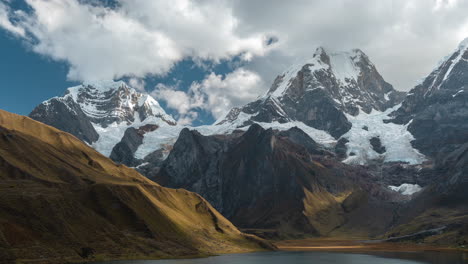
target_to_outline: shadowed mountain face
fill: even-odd
[[[0,110],[0,195],[0,260],[13,262],[18,259],[34,261],[47,258],[48,263],[62,263],[70,261],[77,261],[94,257],[116,259],[125,258],[190,256],[226,252],[238,252],[259,249],[262,242],[253,236],[244,235],[197,194],[182,190],[167,189],[162,187],[123,165],[117,165],[73,136],[25,117],[12,114]]]
[[[434,163],[434,167],[426,176],[432,180],[429,184],[418,196],[405,206],[401,214],[402,218],[398,221],[395,229],[391,231],[388,235],[395,236],[436,228],[444,228],[436,235],[426,239],[427,242],[442,244],[463,245],[468,245],[468,208],[467,204],[468,172],[468,54],[468,39],[465,39],[453,53],[445,58],[424,80],[409,92],[401,107],[392,114],[394,122],[408,124],[408,129],[414,137],[413,146],[431,158]]]
[[[468,236],[467,180],[468,148],[466,144],[442,160],[438,160],[433,167],[414,167],[399,163],[382,165],[358,166],[347,165],[337,160],[336,154],[319,145],[298,128],[282,131],[266,130],[254,124],[245,132],[236,132],[230,135],[204,136],[195,131],[186,129],[182,131],[169,156],[163,163],[160,170],[153,179],[168,187],[183,188],[199,193],[226,217],[239,227],[264,236],[286,238],[307,236],[370,237],[391,238],[395,241],[423,242],[444,245],[463,245]],[[388,185],[400,185],[404,183],[420,184],[425,189],[412,195],[405,195],[389,190]]]
[[[401,199],[398,195],[375,183],[373,178],[362,169],[346,165],[337,161],[332,153],[324,149],[299,129],[295,128],[281,132],[264,129],[254,123],[248,131],[240,135],[220,136],[202,136],[197,132],[186,129],[182,131],[169,156],[154,179],[167,187],[186,188],[200,194],[209,201],[225,216],[239,227],[250,228],[273,229],[279,236],[316,235],[328,235],[332,233],[351,233],[363,235],[374,235],[385,230],[391,223],[390,213],[393,207],[390,201]],[[362,217],[364,213],[373,211],[374,217]]]
[[[408,130],[412,133],[415,139],[412,145],[428,156],[436,157],[442,152],[441,158],[468,141],[468,38],[461,43],[457,49],[437,66],[421,83],[411,90],[399,109],[393,113],[394,118],[393,122],[408,124]]]
[[[438,230],[429,236],[421,237],[417,235],[404,238],[404,241],[422,242],[443,245],[459,246],[466,247],[468,244],[468,192],[466,191],[468,187],[468,143],[465,143],[442,158],[436,160],[435,168],[431,172],[434,179],[423,191],[412,200],[401,208],[398,221],[395,222],[395,227],[385,235],[392,237],[406,236],[423,231],[432,230]]]
[[[244,126],[253,122],[273,122],[286,123],[292,121],[300,121],[311,127],[327,131],[337,139],[351,128],[351,124],[347,119],[345,114],[356,116],[361,111],[369,113],[373,110],[383,111],[397,104],[403,100],[404,93],[394,90],[392,86],[383,79],[367,56],[360,50],[356,49],[348,52],[332,53],[327,52],[322,48],[318,48],[312,58],[303,64],[295,65],[276,78],[270,89],[262,98],[243,107],[233,109],[216,124],[230,123],[236,123],[240,126]]]

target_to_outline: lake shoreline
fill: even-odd
[[[328,251],[339,252],[354,252],[358,253],[365,252],[423,252],[427,251],[440,252],[468,252],[467,248],[444,247],[424,244],[393,242],[382,242],[369,240],[359,239],[354,240],[326,238],[311,238],[309,239],[292,240],[272,241],[272,243],[281,251],[320,251],[324,252]]]

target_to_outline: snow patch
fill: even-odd
[[[455,97],[460,94],[464,92],[464,90],[461,90],[457,91],[454,95],[453,93],[452,97]]]
[[[341,52],[339,53],[333,53],[329,56],[333,74],[334,74],[337,79],[340,80],[343,85],[347,83],[352,80],[357,80],[361,70],[356,64],[353,58],[355,55],[354,53],[346,52]]]
[[[407,129],[408,125],[400,125],[392,123],[384,123],[384,119],[390,119],[389,114],[400,107],[400,104],[395,107],[388,109],[384,112],[373,110],[370,114],[366,114],[361,109],[359,115],[355,116],[347,115],[348,120],[352,123],[351,129],[341,137],[347,138],[350,141],[346,144],[347,148],[347,157],[344,162],[350,164],[356,164],[365,165],[370,160],[381,159],[385,162],[394,162],[399,161],[411,164],[420,164],[426,160],[424,155],[412,147],[410,142],[415,139]],[[370,142],[371,137],[379,137],[382,144],[386,149],[384,153],[380,154],[374,151]],[[367,131],[362,129],[363,126],[369,127]],[[350,155],[352,153],[355,155]]]
[[[399,186],[388,186],[388,188],[401,194],[406,195],[412,195],[422,190],[421,186],[414,184],[413,184],[404,183]]]
[[[182,129],[187,127],[188,129],[197,131],[201,134],[205,136],[226,134],[230,134],[236,130],[247,131],[250,126],[243,126],[244,122],[250,119],[252,116],[241,111],[238,117],[234,122],[227,122],[220,125],[207,125],[195,127],[181,126],[180,125],[172,126],[162,124],[161,127],[154,131],[144,134],[143,145],[140,145],[135,154],[135,158],[142,159],[156,150],[165,148],[169,145],[173,145],[176,141]],[[336,140],[330,135],[327,132],[310,127],[299,121],[292,121],[287,123],[271,122],[273,123],[257,123],[265,129],[271,128],[279,131],[287,130],[293,127],[297,127],[302,130],[318,143],[330,148],[336,144]]]

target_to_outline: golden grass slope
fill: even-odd
[[[25,117],[0,110],[0,262],[60,263],[101,259],[120,259],[200,256],[210,254],[258,250],[270,246],[257,238],[242,233],[198,195],[185,190],[164,188],[142,176],[134,170],[122,165],[117,165],[76,138],[69,134]]]

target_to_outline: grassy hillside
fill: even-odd
[[[114,163],[71,135],[25,117],[0,110],[0,259],[9,262],[59,263],[101,259],[120,259],[198,256],[217,253],[240,252],[258,250],[269,246],[257,238],[242,233],[198,195],[181,189],[168,189],[148,180],[132,169]]]

